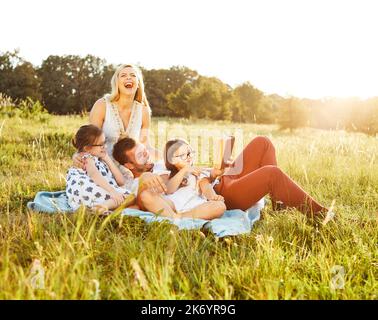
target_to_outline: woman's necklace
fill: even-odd
[[[115,115],[115,120],[117,124],[119,131],[119,140],[123,138],[128,137],[128,131],[132,114],[133,105],[132,105],[130,113],[129,122],[127,127],[125,131],[125,128],[122,119],[120,115],[118,107],[113,103],[111,103],[112,108]]]

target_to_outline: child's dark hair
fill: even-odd
[[[80,127],[72,141],[73,146],[80,152],[84,151],[84,147],[87,146],[93,145],[98,137],[100,137],[102,133],[101,129],[94,125],[84,125]]]
[[[173,156],[176,150],[180,148],[181,146],[185,145],[189,145],[189,143],[183,139],[173,139],[166,142],[164,153],[164,160],[166,168],[170,171],[170,175],[169,178],[171,178],[175,176],[178,172],[179,171],[176,167],[172,162]],[[188,179],[184,178],[182,183],[181,183],[180,187],[187,185],[187,180]]]
[[[128,137],[120,139],[114,146],[113,149],[113,157],[116,161],[122,165],[129,162],[130,160],[126,154],[126,152],[130,150],[136,146],[136,141],[131,138]]]

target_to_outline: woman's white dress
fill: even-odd
[[[130,170],[121,165],[116,161],[114,159],[112,155],[113,149],[114,144],[118,141],[121,136],[127,136],[134,139],[134,140],[139,141],[142,127],[143,105],[135,100],[132,106],[131,111],[129,122],[126,129],[120,116],[117,106],[110,101],[109,95],[105,95],[104,99],[106,104],[106,111],[102,129],[104,133],[105,137],[105,145],[108,153],[119,167],[126,180],[124,187],[131,191],[133,184],[134,177]]]
[[[102,129],[105,135],[106,140],[105,142],[108,153],[112,156],[113,147],[120,137],[121,136],[127,136],[134,139],[134,140],[139,141],[142,127],[143,106],[142,104],[134,100],[131,111],[129,122],[126,129],[120,116],[117,106],[111,102],[108,94],[104,98],[106,105],[106,111]]]

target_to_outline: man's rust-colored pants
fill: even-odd
[[[317,202],[311,197],[296,183],[278,167],[276,158],[275,149],[271,141],[266,137],[259,136],[253,139],[245,148],[242,153],[235,160],[235,166],[229,169],[229,172],[221,177],[220,183],[214,187],[215,191],[224,197],[227,209],[240,209],[245,210],[249,208],[262,198],[268,194],[271,196],[273,207],[274,209],[278,202],[282,202],[285,207],[293,207],[307,214],[314,214],[328,210]],[[241,167],[241,172],[235,172],[238,167]]]

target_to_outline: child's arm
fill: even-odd
[[[172,178],[168,180],[166,184],[167,190],[167,194],[171,194],[175,192],[179,187],[186,174],[188,173],[188,167],[184,167]]]
[[[199,187],[202,193],[202,194],[206,199],[211,200],[224,201],[224,198],[220,195],[216,194],[216,193],[213,188],[210,181],[210,178],[202,178],[199,182]]]
[[[94,160],[90,158],[87,158],[86,165],[86,171],[89,176],[94,182],[96,184],[108,192],[112,195],[118,194],[118,193],[108,182],[100,173],[95,164]]]
[[[106,156],[102,157],[101,160],[103,160],[108,166],[114,177],[116,181],[119,186],[123,186],[126,182],[126,180],[125,178],[117,166],[107,153]]]

